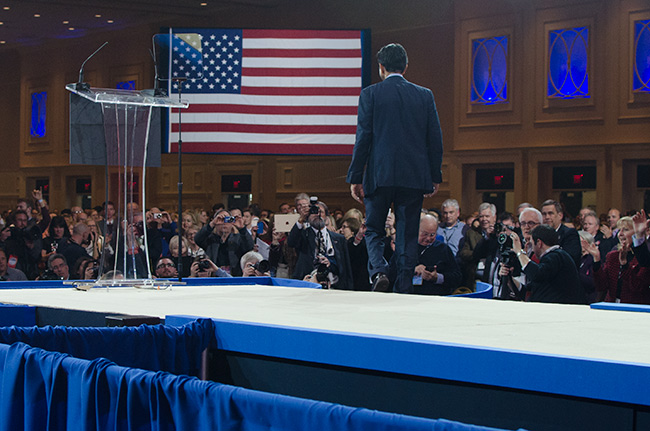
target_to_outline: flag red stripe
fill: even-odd
[[[183,109],[183,113],[231,113],[252,114],[275,115],[357,115],[357,106],[274,106],[252,105],[222,104],[190,104],[189,108]],[[173,112],[178,112],[178,109],[173,109]]]
[[[288,68],[252,68],[246,67],[242,69],[242,76],[298,76],[321,77],[361,77],[361,68],[349,68],[333,69],[313,68],[304,69]]]
[[[249,57],[278,58],[361,58],[361,49],[243,49],[242,54],[244,58]]]
[[[332,31],[324,30],[317,31],[311,30],[280,30],[258,29],[243,29],[242,34],[244,38],[277,38],[300,39],[312,39],[316,38],[323,39],[359,39],[361,35],[361,31],[342,31],[336,30]]]
[[[247,154],[283,154],[298,155],[302,154],[333,155],[352,155],[353,145],[312,144],[303,144],[299,145],[285,144],[266,144],[244,143],[201,142],[193,142],[183,141],[183,153],[224,153]],[[172,143],[169,151],[173,153],[178,151],[178,147],[177,143]]]
[[[248,133],[283,134],[354,134],[356,131],[356,126],[342,125],[271,125],[249,124],[217,123],[184,123],[182,126],[182,132],[225,132]],[[172,124],[172,132],[178,132],[178,123]]]
[[[275,96],[304,95],[319,96],[323,95],[338,96],[358,96],[360,93],[360,88],[350,87],[343,88],[339,87],[325,87],[321,88],[311,87],[241,87],[241,94],[252,95],[277,95]]]

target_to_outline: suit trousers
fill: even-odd
[[[396,234],[394,259],[396,259],[397,267],[397,277],[395,281],[393,291],[400,293],[412,293],[413,289],[412,281],[416,264],[418,260],[418,240],[420,217],[423,199],[423,191],[415,189],[396,187],[382,187],[377,189],[370,195],[365,197],[364,202],[366,210],[366,241],[368,252],[368,270],[371,277],[378,273],[388,274],[388,264],[384,257],[385,221],[392,203],[394,207]]]

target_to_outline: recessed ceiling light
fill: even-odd
[[[33,16],[36,18],[39,18],[41,15],[37,13],[36,12]]]
[[[68,29],[69,31],[73,31],[76,29],[73,27],[69,27]]]
[[[4,22],[0,21],[0,26],[4,24]]]
[[[115,22],[112,20],[107,20],[107,23],[111,24]]]
[[[10,10],[10,7],[9,6],[5,6],[4,5],[3,10]]]
[[[66,21],[62,21],[62,24],[67,25],[70,23],[68,20],[64,20]]]
[[[207,3],[206,2],[202,2],[201,4],[200,2],[200,6],[207,6]]]
[[[101,14],[97,14],[93,17],[97,18],[101,18],[102,15]]]
[[[0,39],[0,44],[5,44],[6,42],[7,41],[1,40]]]

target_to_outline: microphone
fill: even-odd
[[[105,46],[109,43],[107,41],[102,45],[85,60],[82,64],[79,73],[79,78],[76,84],[75,89],[78,91],[90,91],[90,84],[84,82],[84,67],[87,61],[91,59],[98,52]]]

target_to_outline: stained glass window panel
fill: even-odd
[[[650,20],[644,20],[634,22],[634,65],[633,84],[633,91],[650,93]]]
[[[46,133],[46,108],[47,92],[40,92],[31,94],[31,120],[30,135],[33,137],[44,137]]]
[[[508,71],[508,36],[495,37],[478,39],[472,40],[472,72],[471,103],[476,104],[486,104],[503,103],[508,101],[507,75]]]
[[[135,90],[135,80],[129,80],[131,81],[126,81],[118,82],[116,86],[117,89],[130,90]]]
[[[589,44],[589,27],[577,27],[577,28],[553,30],[549,32],[549,63],[547,97],[552,98],[572,99],[579,98],[589,98],[589,58],[588,54]]]

